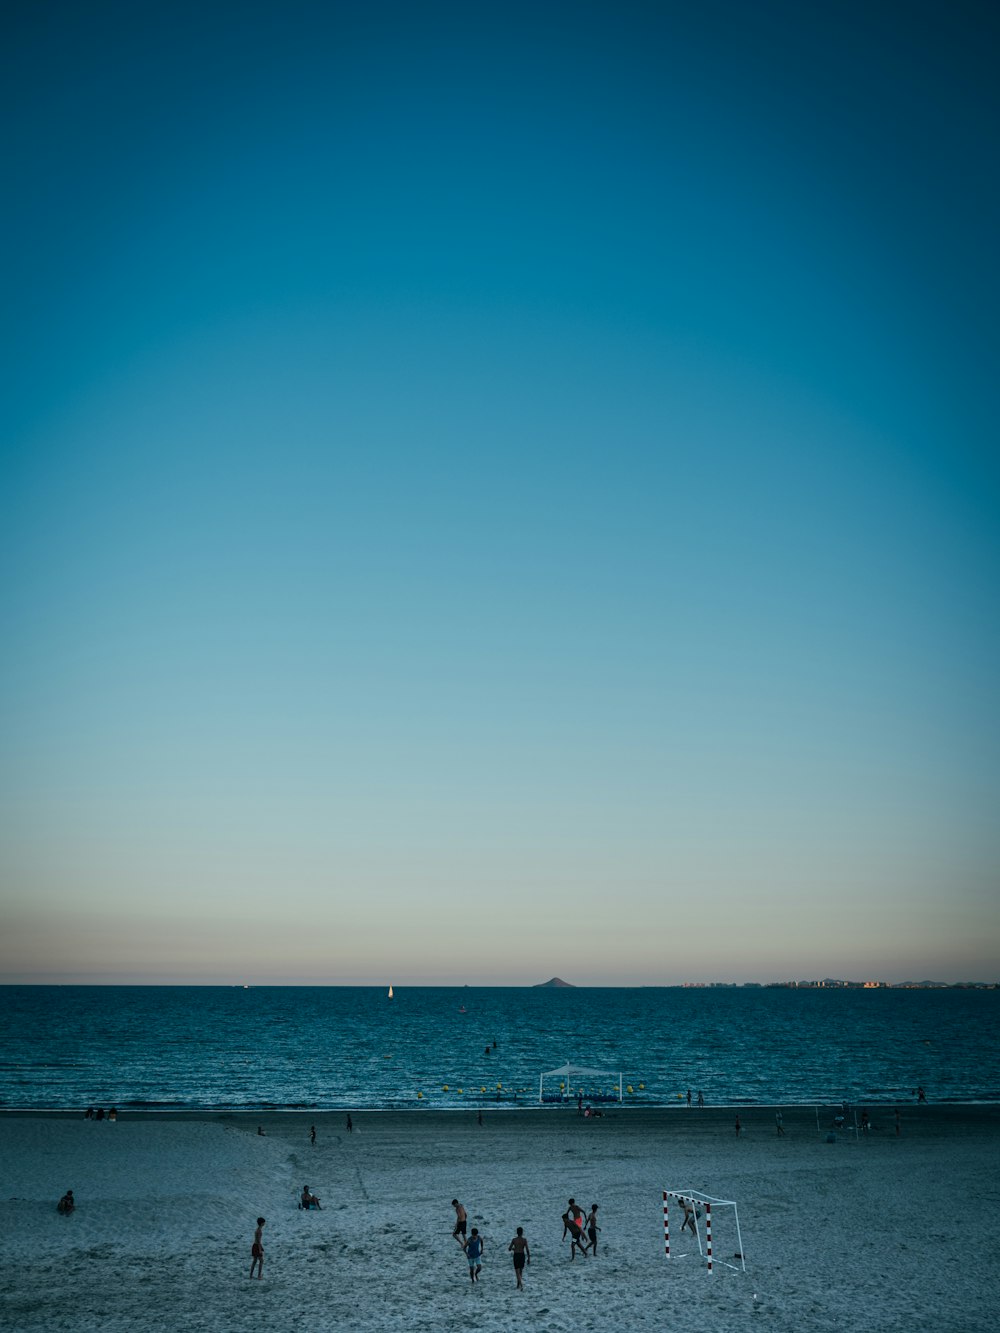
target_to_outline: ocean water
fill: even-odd
[[[399,988],[390,1002],[385,989],[345,987],[0,987],[0,1107],[75,1108],[94,1106],[233,1109],[506,1106],[538,1104],[540,1072],[568,1063],[623,1073],[627,1101],[666,1106],[701,1090],[708,1104],[879,1103],[911,1098],[920,1084],[931,1101],[1000,1101],[1000,991],[932,990],[659,989]],[[588,1099],[613,1090],[610,1078],[579,1080]]]

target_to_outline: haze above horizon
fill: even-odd
[[[0,634],[0,981],[327,982],[534,984],[557,964],[582,985],[813,978],[996,980],[1000,967],[1000,709],[1000,477],[996,326],[1000,181],[995,170],[997,14],[975,6],[853,5],[816,13],[788,1],[530,6],[278,4],[39,6],[20,0],[4,9],[0,88],[9,135],[0,393]]]

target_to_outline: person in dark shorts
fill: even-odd
[[[587,1253],[587,1245],[583,1235],[583,1226],[584,1216],[582,1211],[571,1197],[567,1211],[562,1216],[564,1227],[562,1239],[564,1241],[568,1233],[571,1239],[571,1261],[575,1259],[575,1253],[578,1248],[583,1256]]]
[[[586,1218],[587,1232],[590,1243],[591,1254],[596,1257],[597,1251],[597,1235],[600,1229],[597,1222],[597,1218],[598,1204],[592,1203],[590,1211]]]
[[[456,1220],[453,1232],[453,1238],[464,1248],[466,1240],[467,1216],[467,1212],[465,1208],[457,1199],[452,1199],[452,1205],[456,1212]]]
[[[523,1289],[523,1271],[526,1263],[530,1263],[530,1252],[528,1244],[523,1232],[523,1228],[519,1226],[515,1236],[509,1244],[508,1249],[513,1254],[513,1263],[516,1280],[516,1289]]]
[[[258,1217],[257,1224],[252,1245],[252,1260],[250,1272],[250,1277],[253,1278],[255,1265],[257,1268],[257,1276],[259,1280],[262,1276],[264,1251],[262,1241],[262,1231],[265,1224],[265,1218]]]

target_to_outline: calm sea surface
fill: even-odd
[[[628,1100],[671,1105],[690,1088],[711,1103],[895,1102],[922,1085],[931,1101],[1000,1101],[1000,991],[944,991],[737,989],[397,989],[394,999],[373,988],[0,987],[0,1107],[286,1108],[451,1107],[473,1104],[537,1104],[540,1072],[568,1063],[622,1073]],[[585,1079],[587,1096],[610,1091],[610,1079]]]

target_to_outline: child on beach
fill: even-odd
[[[597,1223],[597,1218],[598,1204],[592,1203],[590,1212],[587,1217],[586,1222],[592,1256],[596,1256],[597,1252],[597,1235],[600,1229]]]
[[[463,1247],[469,1262],[469,1269],[470,1281],[474,1282],[478,1281],[482,1270],[483,1240],[476,1227],[473,1227],[470,1237]]]
[[[509,1244],[508,1249],[513,1255],[513,1263],[516,1280],[516,1289],[523,1289],[523,1271],[526,1263],[530,1263],[530,1253],[528,1243],[523,1233],[523,1228],[519,1226],[514,1237]]]
[[[262,1278],[263,1260],[264,1254],[262,1240],[262,1231],[265,1224],[265,1218],[258,1217],[257,1224],[252,1245],[252,1260],[250,1272],[250,1278],[254,1277],[254,1268],[256,1265],[258,1279]]]

